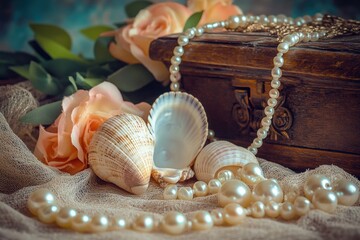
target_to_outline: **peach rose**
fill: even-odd
[[[87,157],[88,147],[93,135],[102,123],[110,117],[123,113],[130,113],[138,115],[145,119],[150,109],[150,105],[146,103],[141,103],[135,106],[131,103],[123,101],[122,97],[116,86],[108,82],[104,82],[92,88],[90,91],[80,90],[71,96],[63,98],[62,107],[62,112],[53,125],[46,129],[40,125],[40,132],[34,153],[36,157],[47,165],[52,166],[69,173],[74,174],[88,167]]]
[[[162,62],[151,60],[149,56],[149,52],[150,44],[153,40],[165,35],[182,32],[185,23],[191,14],[191,11],[186,7],[178,3],[172,2],[164,2],[162,3],[156,3],[151,5],[147,8],[140,11],[132,23],[115,31],[102,34],[102,36],[115,36],[116,43],[111,43],[109,49],[112,56],[125,62],[130,63],[140,62],[152,73],[157,80],[166,83],[169,81],[169,74],[167,69]]]
[[[232,4],[234,2],[231,0],[188,0],[188,5],[189,9],[193,11],[193,12],[204,11],[203,15],[200,22],[200,25],[217,21],[225,20],[230,16],[240,14],[242,14],[242,10],[238,7],[237,6]]]

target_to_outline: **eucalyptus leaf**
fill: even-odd
[[[99,37],[98,39],[97,37],[94,47],[94,54],[96,61],[101,63],[103,62],[114,61],[114,59],[109,52],[109,50],[108,50],[110,42],[113,41],[113,37]]]
[[[70,59],[62,59],[58,58],[60,59],[55,59],[43,62],[42,65],[47,71],[47,72],[53,76],[60,78],[66,77],[66,79],[69,75],[73,75],[77,72],[82,72],[87,70],[90,66],[90,64],[85,62],[86,61],[78,61]]]
[[[35,36],[39,35],[50,40],[51,40],[61,46],[70,51],[72,43],[70,35],[63,29],[57,26],[48,24],[30,24],[31,29],[32,29],[35,34]]]
[[[107,80],[108,81],[116,85],[120,91],[129,92],[133,92],[137,90],[142,88],[151,82],[154,81],[154,76],[141,64],[132,64],[124,67],[110,75]]]
[[[196,12],[189,17],[185,23],[183,31],[185,31],[190,28],[195,27],[199,24],[200,21],[203,14],[203,11],[198,11],[200,12]]]
[[[82,88],[86,90],[88,90],[97,85],[104,81],[102,80],[104,79],[96,78],[85,78],[78,73],[76,73],[76,84]]]
[[[20,119],[21,122],[30,123],[30,124],[39,125],[39,124],[44,125],[48,125],[53,123],[60,114],[62,109],[61,105],[62,101],[58,101],[49,104],[43,105],[29,112],[22,117]]]
[[[134,1],[126,5],[125,8],[126,15],[130,18],[134,18],[139,12],[141,10],[153,4],[153,2],[144,0],[137,0],[139,1]]]
[[[110,31],[114,30],[114,28],[109,26],[101,25],[96,25],[98,26],[93,26],[80,30],[81,33],[88,38],[92,40],[96,40],[99,36],[101,33]]]
[[[13,66],[8,68],[10,69],[14,72],[28,80],[30,79],[29,66],[30,65],[26,65],[22,66]]]
[[[80,61],[84,61],[83,59],[76,55],[66,48],[65,47],[50,39],[41,35],[38,34],[34,36],[36,41],[40,46],[51,58],[55,59],[59,58],[70,59]]]
[[[60,89],[58,85],[51,75],[47,73],[45,69],[42,66],[35,62],[31,62],[29,68],[29,79],[34,87],[44,93],[51,95],[55,95],[59,93]]]

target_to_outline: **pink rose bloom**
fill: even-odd
[[[242,10],[238,7],[237,6],[232,4],[234,2],[231,0],[188,0],[188,8],[194,12],[204,11],[200,23],[200,25],[213,22],[225,20],[229,17],[233,15],[235,15],[242,14]]]
[[[132,23],[115,31],[102,34],[102,36],[115,36],[116,43],[111,43],[109,49],[112,56],[127,63],[142,63],[154,76],[158,81],[166,83],[169,82],[169,74],[168,70],[162,62],[151,60],[149,56],[149,50],[151,42],[155,39],[169,34],[182,32],[185,23],[191,14],[191,11],[186,7],[178,3],[172,2],[165,2],[161,3],[156,3],[140,11]]]
[[[141,103],[136,106],[129,102],[125,102],[116,86],[108,82],[104,82],[89,90],[91,91],[80,90],[70,96],[63,99],[62,106],[63,111],[54,123],[46,129],[40,125],[40,134],[36,145],[34,154],[40,160],[46,164],[57,168],[62,171],[74,174],[88,167],[87,153],[89,145],[93,135],[104,121],[113,116],[123,113],[129,113],[138,115],[146,119],[151,106],[146,103]]]

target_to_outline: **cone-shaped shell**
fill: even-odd
[[[198,100],[190,94],[179,92],[170,92],[161,95],[154,103],[150,112],[148,119],[148,123],[149,129],[155,140],[154,159],[154,168],[153,177],[160,183],[163,181],[170,183],[175,183],[178,181],[185,180],[194,175],[189,167],[193,164],[195,158],[204,145],[208,134],[208,124],[206,114],[204,108]]]
[[[111,118],[104,122],[98,131],[94,135],[89,147],[89,164],[97,176],[104,180],[115,184],[125,190],[135,194],[141,194],[145,192],[148,186],[151,174],[154,145],[153,139],[143,119],[135,115],[129,114],[122,114]]]
[[[250,162],[258,163],[255,155],[246,149],[235,145],[229,142],[225,141],[216,141],[211,143],[204,147],[197,157],[194,166],[195,175],[197,179],[202,181],[207,182],[216,177],[218,172],[223,169],[227,169],[232,170],[232,167],[242,167]]]

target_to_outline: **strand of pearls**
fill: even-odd
[[[151,214],[141,214],[131,221],[121,217],[110,217],[102,214],[92,216],[78,211],[72,208],[59,206],[53,193],[45,189],[38,189],[29,196],[27,205],[30,212],[44,223],[54,223],[63,228],[69,228],[79,232],[97,232],[130,229],[140,232],[149,232],[162,231],[169,234],[179,234],[193,230],[197,231],[210,229],[214,226],[241,224],[248,215],[257,218],[267,217],[274,218],[280,217],[286,220],[290,220],[304,215],[313,208],[322,210],[330,213],[334,212],[338,204],[350,206],[356,203],[359,197],[359,188],[350,181],[344,179],[337,181],[333,186],[327,177],[322,175],[314,175],[308,178],[304,186],[305,197],[293,192],[285,194],[276,179],[265,179],[259,164],[249,163],[235,173],[228,170],[220,171],[215,179],[211,180],[207,183],[198,180],[192,187],[178,187],[174,185],[170,185],[165,188],[163,195],[165,200],[173,200],[177,199],[190,200],[194,197],[201,197],[217,193],[219,208],[210,211],[197,211],[191,219],[179,212],[167,212],[159,222]],[[174,48],[174,55],[171,59],[170,73],[171,91],[179,91],[181,75],[179,66],[184,52],[184,48],[191,39],[215,28],[226,28],[235,29],[239,27],[244,27],[252,23],[259,23],[265,25],[271,25],[279,23],[288,23],[295,26],[300,26],[311,21],[321,21],[322,16],[318,14],[313,17],[308,16],[294,19],[281,15],[260,16],[244,15],[232,16],[227,20],[204,25],[198,28],[191,28],[178,38],[178,46]],[[274,58],[274,66],[271,72],[272,78],[267,106],[264,111],[266,116],[261,120],[261,127],[257,132],[257,137],[247,149],[255,154],[262,144],[262,140],[267,136],[279,95],[280,79],[282,75],[281,67],[284,63],[283,55],[287,53],[290,48],[300,42],[315,41],[325,36],[326,32],[295,32],[284,37],[277,48],[278,53]],[[215,140],[215,132],[209,129],[209,140]]]

